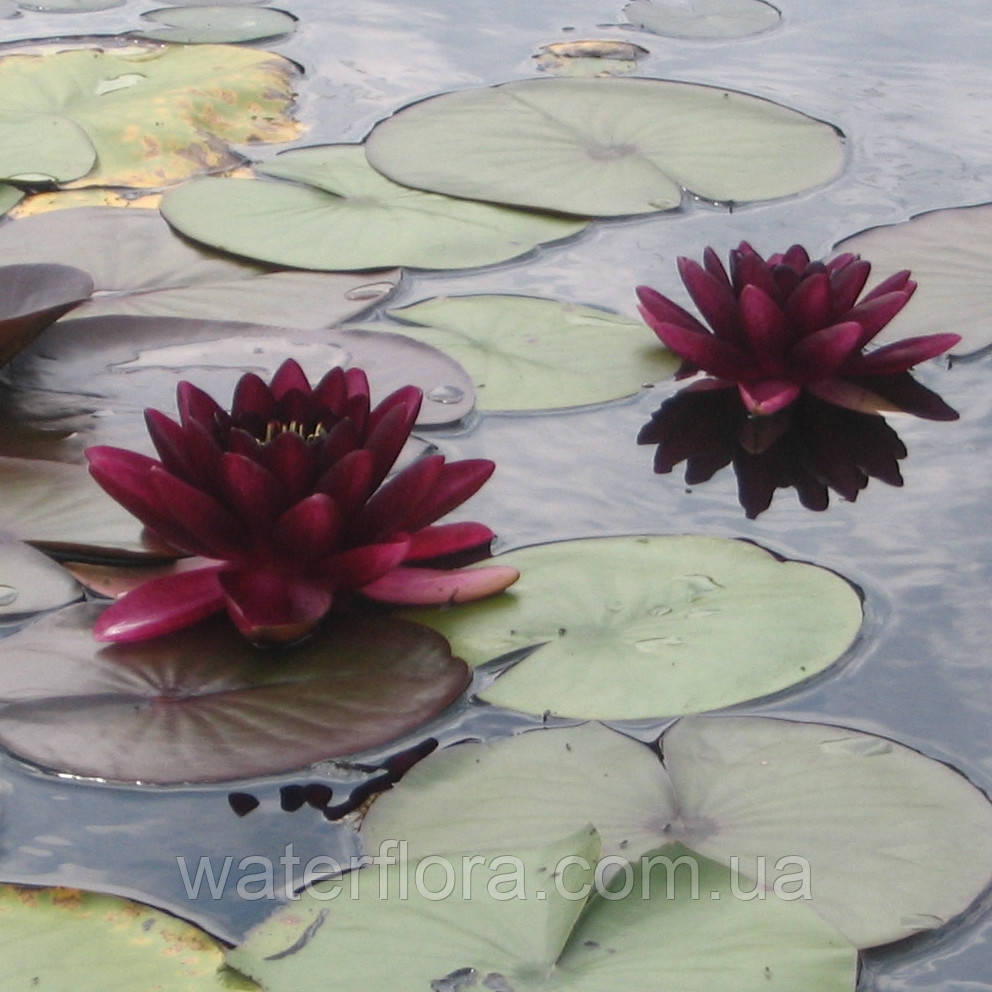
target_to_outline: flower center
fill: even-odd
[[[280,434],[287,433],[293,433],[298,435],[306,441],[311,442],[318,439],[327,433],[327,429],[322,421],[318,421],[312,429],[308,429],[307,425],[300,421],[283,422],[276,420],[270,420],[267,424],[262,442],[267,444]]]

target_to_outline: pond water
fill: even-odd
[[[403,105],[441,91],[534,76],[539,47],[562,40],[601,38],[631,41],[648,49],[637,75],[719,85],[769,98],[835,125],[846,135],[846,168],[833,183],[800,196],[733,209],[690,200],[674,213],[596,223],[584,234],[501,266],[445,273],[408,271],[389,303],[395,307],[442,294],[498,292],[550,297],[635,314],[633,287],[642,282],[681,299],[674,259],[714,245],[721,254],[744,237],[765,253],[799,242],[817,256],[858,231],[934,209],[984,202],[992,185],[992,95],[987,64],[992,32],[986,0],[940,5],[803,0],[782,1],[783,23],[769,32],[730,41],[673,40],[623,27],[620,2],[447,2],[334,4],[295,0],[285,5],[300,19],[295,35],[266,45],[303,65],[298,112],[310,129],[296,144],[360,140],[376,121]],[[650,448],[635,445],[637,431],[674,387],[664,383],[630,400],[563,413],[476,416],[457,429],[422,432],[449,457],[492,457],[499,469],[469,508],[500,534],[496,551],[561,538],[646,533],[687,533],[746,538],[785,556],[815,562],[843,574],[865,592],[867,619],[858,642],[841,664],[803,686],[736,710],[836,723],[889,737],[951,765],[988,793],[992,788],[992,696],[988,678],[992,544],[987,498],[992,391],[987,353],[963,361],[928,363],[917,374],[962,414],[959,422],[944,424],[896,416],[892,420],[909,449],[902,490],[873,481],[854,505],[835,499],[824,514],[804,510],[791,490],[778,493],[768,511],[751,522],[742,513],[730,471],[689,490],[678,473],[654,476]],[[354,834],[307,805],[286,812],[285,785],[325,782],[341,797],[367,773],[330,764],[306,772],[229,786],[143,790],[61,780],[0,756],[0,799],[7,810],[0,834],[0,879],[67,884],[128,894],[174,910],[232,941],[273,909],[267,900],[187,899],[175,858],[251,854],[279,859],[290,843],[297,858],[355,853]],[[859,990],[992,990],[992,902],[988,897],[948,929],[864,955]],[[0,40],[106,34],[132,29],[143,6],[130,0],[122,7],[90,14],[24,14],[0,23]],[[541,722],[465,702],[426,731],[444,742],[506,733]],[[231,788],[257,796],[260,807],[239,819],[228,804]],[[656,736],[661,723],[629,728],[646,739]]]

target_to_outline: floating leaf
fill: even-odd
[[[115,992],[126,989],[154,989],[158,992],[211,992],[258,989],[258,985],[224,966],[224,948],[205,932],[175,917],[127,899],[66,888],[32,888],[0,884],[0,951],[3,955],[5,980],[9,988],[71,989],[75,992]]]
[[[732,870],[737,898],[798,900],[805,903],[857,947],[873,946],[936,927],[965,910],[988,884],[992,859],[992,807],[982,793],[949,767],[884,738],[832,726],[753,717],[698,717],[680,720],[661,737],[662,766],[655,750],[595,725],[535,732],[491,744],[463,743],[422,760],[394,789],[377,797],[362,826],[363,845],[372,854],[388,854],[391,839],[402,837],[411,860],[431,851],[508,850],[534,845],[550,832],[572,831],[577,823],[591,822],[603,835],[605,858],[621,852],[633,863],[661,844],[678,842]]]
[[[26,545],[0,535],[0,621],[62,606],[82,597],[82,590],[69,573],[43,554]]]
[[[19,204],[24,196],[23,192],[17,187],[6,184],[0,183],[0,215],[5,214]]]
[[[331,757],[355,753],[384,744],[436,716],[463,691],[469,680],[466,664],[452,656],[445,639],[416,625],[386,618],[345,617],[328,623],[312,637],[295,646],[267,651],[249,645],[225,620],[208,620],[190,630],[134,645],[98,645],[91,628],[102,607],[88,603],[45,617],[7,640],[0,678],[0,743],[23,759],[73,774],[117,780],[167,783],[212,781],[285,772]]]
[[[146,39],[176,43],[233,43],[255,41],[284,35],[295,31],[296,18],[284,11],[276,9],[228,4],[210,5],[205,4],[185,7],[168,7],[142,13],[142,18],[162,27],[140,28],[130,34]]]
[[[61,13],[92,12],[124,6],[125,0],[18,0],[18,5],[27,10],[50,13]]]
[[[563,990],[594,992],[622,988],[675,992],[690,988],[721,992],[764,992],[769,989],[851,992],[856,974],[855,953],[805,906],[772,900],[747,902],[734,898],[727,870],[702,859],[695,875],[675,872],[670,890],[634,872],[630,894],[615,889],[586,899],[593,887],[599,837],[587,827],[557,842],[469,858],[441,854],[414,864],[363,869],[353,878],[319,883],[292,906],[277,911],[227,956],[230,962],[274,992],[314,988],[313,976],[332,974],[344,988],[411,988],[455,992],[472,989],[512,992]],[[658,854],[674,862],[685,856],[683,849],[671,846]],[[703,899],[693,889],[693,881],[706,888]],[[352,885],[348,897],[330,900]],[[439,899],[450,881],[451,893]]]
[[[700,85],[648,79],[550,79],[513,82],[494,87],[448,93],[408,106],[375,127],[365,142],[369,162],[396,182],[451,195],[592,216],[635,214],[670,209],[680,205],[683,187],[703,198],[718,201],[762,200],[798,192],[832,179],[843,165],[842,144],[834,127],[768,101],[734,91]]]
[[[667,0],[633,0],[623,8],[628,21],[636,27],[664,36],[699,39],[736,38],[764,31],[778,24],[781,15],[774,6],[760,0]]]
[[[175,552],[164,549],[161,544],[143,533],[142,524],[100,490],[82,465],[17,457],[0,457],[0,491],[4,492],[0,506],[0,531],[50,550],[81,555],[108,555],[116,557],[175,557]]]
[[[231,322],[159,317],[107,316],[64,321],[49,329],[41,343],[9,364],[7,379],[19,388],[8,397],[8,413],[21,421],[70,427],[87,432],[87,442],[148,447],[141,413],[147,406],[167,412],[174,411],[176,382],[188,378],[213,396],[230,398],[243,371],[254,371],[268,380],[287,357],[295,358],[315,382],[332,367],[361,367],[368,374],[375,398],[384,398],[402,385],[419,385],[426,397],[417,420],[421,426],[457,422],[472,409],[474,394],[470,378],[456,362],[431,347],[397,334],[314,331]]]
[[[99,295],[78,310],[77,317],[111,314],[128,314],[220,320],[243,320],[307,328],[330,327],[376,304],[395,288],[401,274],[394,269],[362,274],[291,272],[225,256],[195,245],[176,235],[156,210],[84,207],[57,211],[0,226],[0,257],[10,261],[49,262],[76,265],[90,271]]]
[[[412,610],[405,615],[442,631],[451,641],[455,652],[474,665],[532,645],[539,647],[480,694],[489,702],[533,713],[548,712],[572,717],[629,719],[704,711],[763,696],[798,683],[834,663],[852,644],[862,622],[861,598],[852,586],[832,572],[805,563],[780,560],[764,549],[743,541],[688,536],[586,539],[541,545],[494,557],[491,563],[519,568],[521,579],[510,591],[486,601],[442,610]]]
[[[490,410],[518,410],[565,407],[607,401],[635,393],[644,385],[672,375],[680,362],[646,333],[643,323],[601,310],[546,299],[505,295],[481,295],[460,297],[442,297],[389,311],[390,316],[419,325],[404,332],[449,354],[468,370],[475,383],[480,408]]]
[[[33,175],[85,185],[160,187],[202,172],[230,168],[243,160],[227,143],[287,141],[298,135],[300,126],[286,116],[293,99],[294,64],[277,55],[234,46],[159,47],[122,55],[91,49],[27,55],[11,53],[0,60],[0,176]]]
[[[898,339],[937,332],[952,332],[961,335],[963,341],[951,351],[955,356],[973,353],[992,344],[992,290],[988,278],[992,260],[992,204],[936,211],[918,215],[907,222],[871,229],[841,242],[834,248],[859,253],[872,262],[874,282],[902,269],[910,269],[919,286],[910,304],[875,340],[882,345]]]
[[[84,271],[65,265],[33,264],[0,266],[0,365],[4,364],[43,329],[79,303],[89,297],[93,290],[93,281]]]
[[[333,145],[291,150],[256,168],[257,172],[292,182],[277,182],[206,178],[175,188],[163,198],[161,209],[167,220],[183,234],[223,250],[277,264],[304,268],[349,270],[398,265],[443,269],[491,264],[524,254],[540,243],[562,239],[583,230],[587,222],[498,207],[419,192],[393,183],[370,168],[359,145]]]

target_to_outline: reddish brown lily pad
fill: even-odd
[[[0,742],[17,756],[42,766],[82,776],[160,784],[216,781],[289,771],[325,759],[379,747],[432,719],[460,695],[470,681],[467,665],[452,655],[446,639],[419,625],[383,617],[336,619],[300,645],[266,651],[251,647],[225,620],[209,621],[183,632],[136,645],[99,645],[90,632],[101,607],[86,603],[46,617],[7,640],[0,676]]]
[[[93,290],[93,283],[88,274],[74,267],[58,264],[17,264],[0,267],[0,365],[5,364],[44,328],[90,296]]]

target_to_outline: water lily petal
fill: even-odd
[[[915,288],[916,284],[911,281],[910,277],[911,273],[907,268],[897,272],[888,277],[876,286],[861,300],[863,304],[894,291],[907,291],[911,293]],[[909,289],[910,284],[913,288]]]
[[[742,290],[739,301],[739,311],[748,344],[762,366],[768,373],[780,373],[784,371],[783,360],[793,340],[792,328],[785,314],[776,302],[759,287],[749,284]]]
[[[904,372],[916,364],[939,356],[960,342],[960,334],[944,333],[903,339],[882,347],[866,355],[853,355],[844,365],[844,371],[857,375],[880,375]]]
[[[372,487],[378,486],[386,477],[408,439],[419,410],[420,405],[419,400],[415,403],[397,403],[387,410],[370,431],[364,445],[374,456],[374,469],[372,477]],[[376,418],[374,413],[370,423]]]
[[[431,455],[418,460],[396,475],[375,492],[357,516],[352,533],[356,540],[374,542],[397,532],[417,529],[433,520],[409,523],[415,510],[434,489],[444,467],[444,458],[440,455]]]
[[[503,565],[456,570],[443,570],[403,567],[395,568],[374,582],[362,587],[359,591],[366,597],[385,602],[408,605],[441,605],[473,601],[502,592],[519,578],[519,571]]]
[[[410,544],[405,561],[412,561],[438,557],[488,544],[495,536],[494,532],[483,524],[474,522],[458,522],[421,528],[410,535]]]
[[[267,468],[250,458],[233,452],[227,452],[222,456],[219,473],[225,501],[246,524],[252,533],[258,535],[268,534],[278,516],[285,511],[291,502],[286,489]]]
[[[268,385],[255,373],[246,373],[239,380],[235,388],[232,403],[231,416],[234,422],[253,435],[264,434],[265,425],[274,417],[275,401]]]
[[[737,343],[741,341],[741,332],[738,325],[736,301],[731,286],[691,259],[681,257],[676,261],[680,276],[695,304],[717,337]]]
[[[772,299],[779,300],[778,287],[770,267],[756,251],[747,242],[742,242],[739,248],[730,252],[731,278],[735,292],[739,296],[746,285],[753,285],[762,290]]]
[[[703,263],[706,270],[716,279],[729,289],[732,289],[731,281],[721,260],[715,250],[711,247],[707,246],[704,250],[703,257]]]
[[[323,493],[317,493],[306,498],[290,508],[276,521],[272,533],[273,544],[280,554],[306,561],[328,556],[334,549],[341,533],[343,521],[340,511],[332,498]]]
[[[185,427],[190,420],[196,420],[209,430],[213,430],[215,426],[219,424],[225,427],[230,423],[229,415],[205,392],[187,381],[181,381],[177,387],[177,404],[181,424]]]
[[[427,496],[405,520],[404,527],[407,531],[414,532],[432,523],[466,501],[479,490],[492,474],[496,464],[487,459],[466,459],[444,465],[438,479]]]
[[[870,300],[866,299],[842,316],[844,321],[857,321],[862,327],[863,331],[860,344],[864,346],[877,335],[908,302],[913,293],[903,290],[877,296]],[[915,289],[916,284],[912,282],[911,286]]]
[[[237,558],[244,550],[244,529],[236,517],[212,496],[172,475],[156,464],[148,471],[149,480],[158,496],[160,503],[176,524],[191,535],[195,542],[194,546],[185,548],[193,553],[220,559]]]
[[[815,273],[801,280],[792,292],[787,301],[786,311],[790,319],[798,323],[804,334],[810,334],[832,323],[834,312],[834,301],[829,277],[824,273]]]
[[[283,431],[264,447],[262,456],[265,465],[286,489],[291,502],[296,502],[312,490],[312,486],[316,472],[316,457],[314,452],[300,435],[292,431]]]
[[[405,559],[410,543],[405,535],[400,539],[384,543],[366,545],[350,549],[332,556],[319,564],[314,570],[332,589],[351,589],[363,587],[400,565]]]
[[[317,481],[314,487],[316,491],[324,493],[333,499],[343,514],[349,515],[369,497],[375,486],[373,479],[375,460],[373,453],[365,449],[359,449],[346,454],[332,465]]]
[[[288,358],[280,366],[273,377],[269,387],[273,397],[277,403],[294,390],[308,397],[312,392],[308,378],[299,364],[295,359]]]
[[[123,642],[143,640],[163,635],[193,624],[222,609],[224,605],[224,597],[218,577],[222,566],[214,566],[191,571],[182,572],[146,582],[118,599],[103,612],[94,626],[94,635],[98,640]]]
[[[189,456],[186,446],[186,435],[182,426],[155,409],[146,409],[143,414],[148,432],[164,467],[174,475],[192,484],[197,484],[201,482],[199,475]]]
[[[828,263],[830,285],[834,303],[834,313],[831,318],[835,320],[853,307],[866,282],[871,270],[871,264],[848,253],[848,256],[839,256]],[[837,264],[840,259],[845,257],[849,260],[843,265]]]
[[[643,305],[639,308],[644,319],[668,348],[700,368],[718,377],[736,380],[743,374],[753,374],[757,371],[755,361],[739,348],[704,331],[695,331],[674,323],[656,321]]]
[[[315,450],[316,472],[321,473],[347,454],[360,446],[361,439],[353,422],[346,418],[341,420],[324,435],[320,439]]]
[[[790,357],[790,366],[795,375],[803,379],[816,379],[828,377],[841,367],[850,356],[858,351],[861,342],[862,326],[853,320],[821,329],[799,341],[792,350]]]
[[[279,573],[253,568],[220,573],[219,582],[228,612],[241,632],[253,642],[287,643],[298,639],[314,628],[332,607],[333,594],[323,586]]]
[[[645,319],[652,328],[658,323],[668,323],[677,325],[701,334],[709,333],[706,327],[695,317],[678,305],[652,288],[642,285],[636,288],[636,293],[641,305],[640,310]]]
[[[747,409],[752,413],[758,415],[766,415],[775,413],[795,401],[801,392],[800,387],[788,381],[777,379],[764,379],[739,384],[738,388],[742,399]]]
[[[340,417],[343,413],[347,396],[347,387],[343,369],[339,366],[335,366],[324,375],[313,391],[313,398],[318,405],[331,411],[336,417]]]

